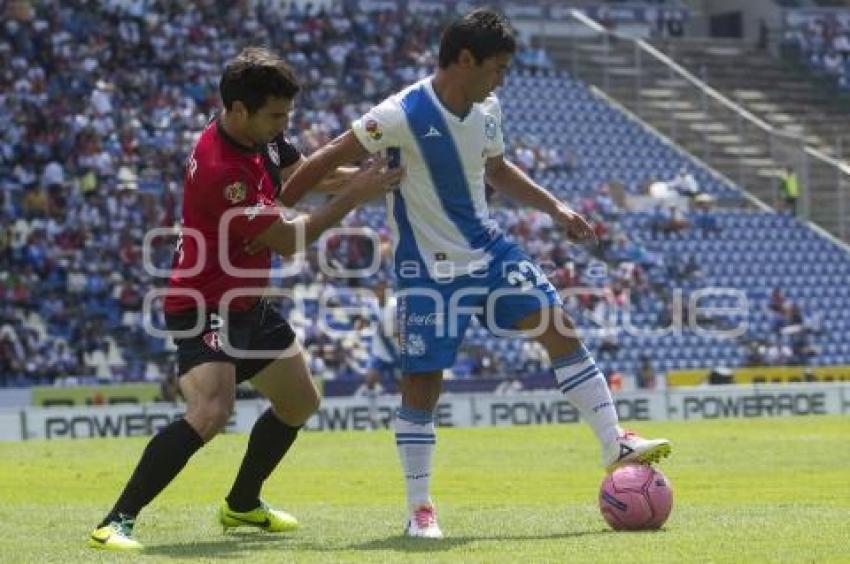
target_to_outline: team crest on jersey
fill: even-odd
[[[225,199],[234,205],[244,201],[247,195],[247,189],[244,183],[237,181],[225,187],[224,194]]]
[[[366,121],[365,128],[366,132],[372,140],[377,141],[381,139],[383,134],[378,124],[375,120],[371,119]]]
[[[267,148],[268,155],[270,159],[275,166],[280,166],[280,158],[278,148],[276,142],[268,143]]]
[[[405,336],[404,348],[407,355],[413,357],[420,357],[426,355],[427,348],[424,337],[421,335],[414,333],[410,333]]]
[[[485,119],[485,125],[484,129],[486,138],[491,141],[495,139],[497,134],[498,126],[495,117],[488,115]]]

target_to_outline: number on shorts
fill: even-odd
[[[520,286],[522,291],[528,291],[535,287],[546,284],[546,278],[537,266],[526,260],[518,262],[517,269],[509,273],[507,277],[508,283],[514,286]]]

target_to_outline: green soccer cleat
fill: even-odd
[[[219,523],[223,526],[225,533],[229,528],[242,527],[254,527],[269,532],[285,532],[299,528],[299,523],[295,517],[283,511],[270,508],[267,504],[261,501],[259,507],[247,512],[237,512],[232,510],[225,500],[219,508],[218,517]]]
[[[88,542],[88,546],[95,549],[115,551],[139,551],[143,549],[143,545],[131,537],[135,519],[126,519],[114,520],[103,526],[95,529],[91,534]]]

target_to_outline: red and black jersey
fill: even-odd
[[[300,159],[300,153],[281,135],[262,147],[247,147],[230,137],[217,119],[211,122],[201,134],[187,162],[184,181],[182,233],[174,255],[168,293],[165,300],[165,313],[178,313],[197,308],[196,300],[187,294],[188,289],[199,292],[208,308],[217,308],[224,293],[235,288],[263,288],[267,286],[271,261],[271,250],[267,249],[251,256],[243,250],[245,243],[267,229],[278,217],[275,200],[281,188],[280,169],[290,166]],[[245,311],[255,304],[258,297],[244,296],[230,303],[229,310]],[[233,269],[253,269],[249,275],[237,273]],[[227,261],[233,268],[224,268]]]

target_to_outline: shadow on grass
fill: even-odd
[[[609,534],[611,530],[600,530],[557,533],[546,534],[486,535],[449,536],[440,540],[420,539],[396,536],[343,546],[343,550],[361,550],[365,551],[382,550],[392,550],[404,552],[436,552],[450,550],[456,547],[475,542],[506,542],[552,540],[576,538],[587,536]]]
[[[424,553],[449,551],[457,547],[476,542],[512,542],[550,540],[563,540],[588,536],[613,534],[610,529],[545,534],[485,535],[450,536],[441,540],[419,539],[395,535],[390,537],[351,544],[345,546],[299,542],[298,537],[256,534],[251,532],[239,533],[229,533],[227,538],[213,541],[191,542],[172,544],[148,545],[143,554],[165,556],[176,558],[196,559],[206,557],[225,557],[244,556],[253,552],[285,547],[289,550],[304,550],[321,552],[358,551],[392,551],[412,553]]]
[[[170,544],[146,545],[143,555],[162,556],[177,558],[196,559],[206,557],[228,557],[241,556],[254,551],[264,551],[278,547],[291,546],[295,539],[291,536],[258,534],[254,532],[233,532],[218,540],[194,542],[185,542]]]

